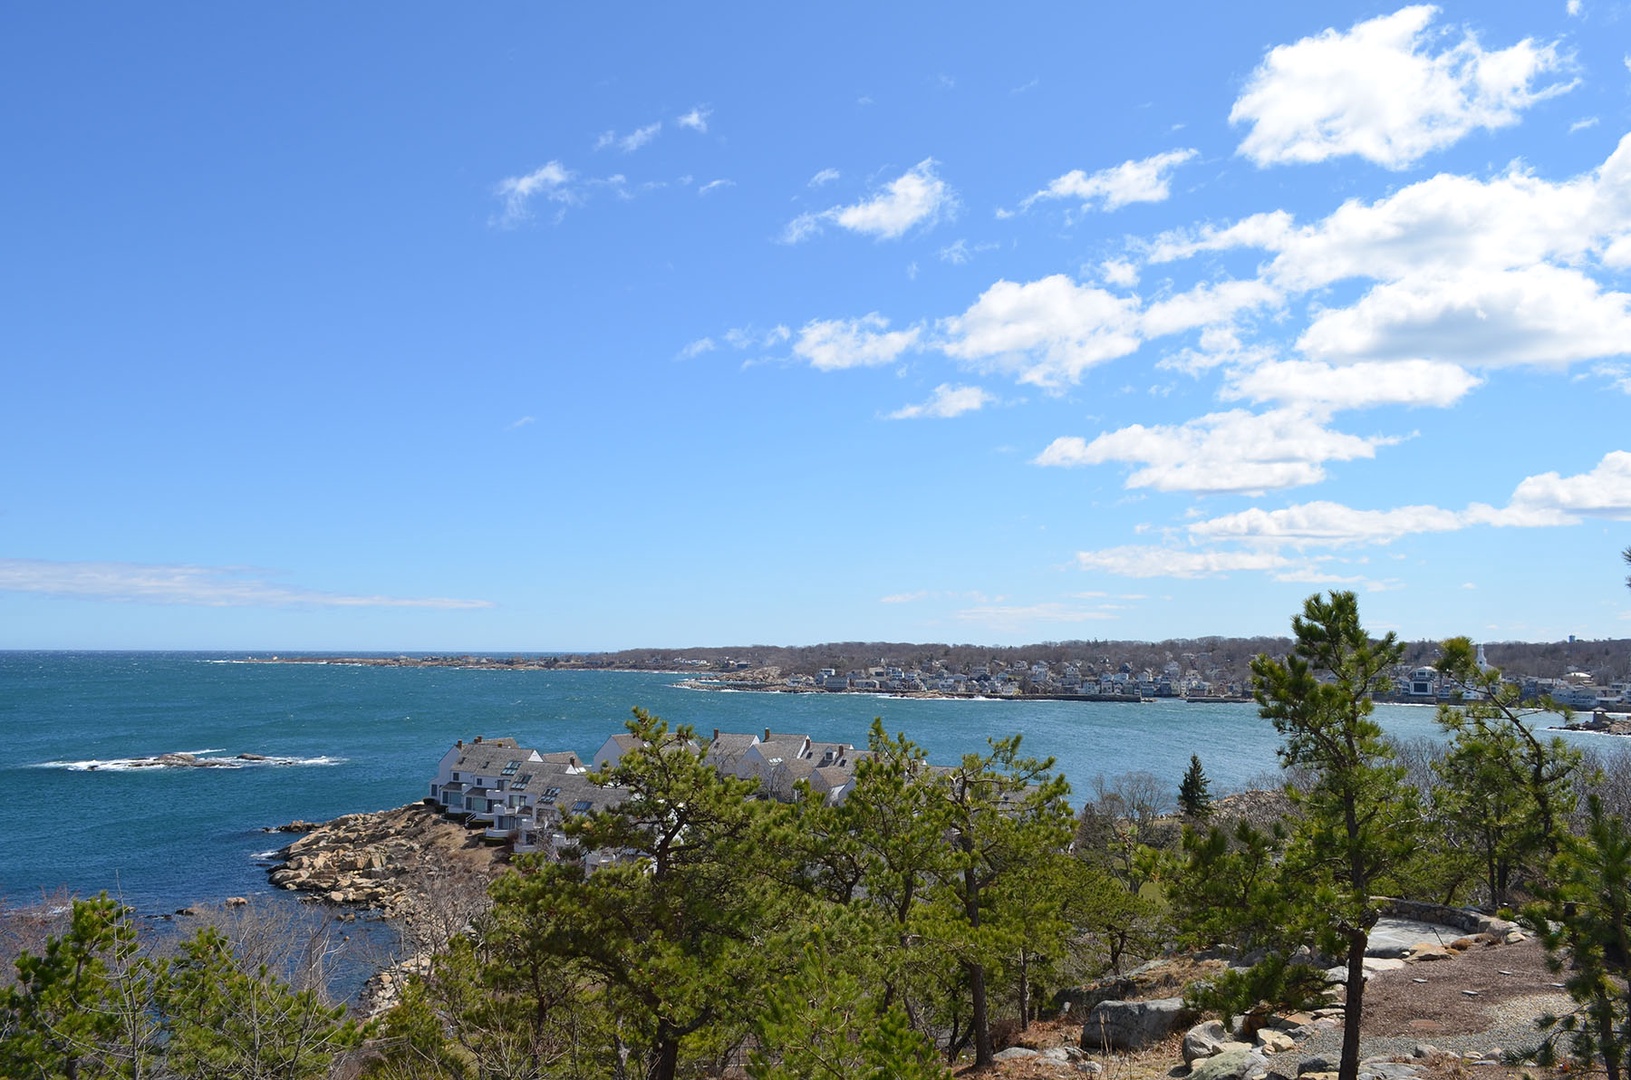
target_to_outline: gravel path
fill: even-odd
[[[1428,1044],[1441,1050],[1484,1057],[1529,1051],[1542,1040],[1535,1021],[1544,1014],[1569,1012],[1574,1003],[1557,984],[1562,977],[1547,970],[1544,952],[1536,941],[1530,940],[1509,945],[1476,946],[1450,960],[1408,963],[1400,969],[1375,973],[1367,985],[1361,1047],[1361,1059],[1385,1056],[1410,1056],[1417,1046]],[[1297,1050],[1301,1058],[1322,1057],[1335,1062],[1341,1051],[1341,1030],[1325,1030],[1304,1041]]]

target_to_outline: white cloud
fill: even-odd
[[[0,591],[23,592],[83,600],[230,607],[294,606],[423,608],[445,610],[493,608],[490,601],[433,598],[421,599],[337,594],[276,584],[239,568],[87,561],[75,562],[10,558],[0,560]]]
[[[1189,525],[1188,532],[1195,539],[1300,544],[1388,543],[1402,536],[1416,533],[1458,531],[1468,522],[1465,514],[1428,505],[1408,506],[1382,511],[1358,510],[1332,502],[1319,501],[1271,511],[1255,508]]]
[[[1570,16],[1578,16],[1582,9],[1582,0],[1567,0],[1566,5],[1566,13]]]
[[[736,186],[734,181],[727,179],[716,179],[703,184],[698,189],[698,196],[706,195],[714,191],[722,189]]]
[[[1452,406],[1483,381],[1455,364],[1418,359],[1393,361],[1364,361],[1339,367],[1316,361],[1270,361],[1233,373],[1222,393],[1224,397],[1337,410],[1392,405],[1443,407]]]
[[[1557,527],[1578,524],[1584,516],[1631,521],[1631,452],[1615,451],[1606,454],[1591,472],[1565,477],[1553,471],[1525,478],[1516,487],[1507,506],[1498,508],[1476,502],[1459,511],[1428,505],[1412,505],[1384,510],[1363,510],[1324,500],[1272,510],[1256,508],[1192,523],[1186,528],[1193,541],[1245,543],[1257,550],[1280,547],[1383,545],[1413,534],[1452,532],[1479,525],[1498,527]]]
[[[1476,129],[1497,129],[1517,122],[1520,112],[1539,101],[1570,89],[1572,82],[1536,87],[1536,80],[1565,64],[1555,47],[1527,39],[1505,49],[1487,52],[1469,30],[1453,47],[1432,54],[1428,29],[1438,9],[1421,4],[1356,24],[1347,32],[1332,30],[1270,50],[1230,112],[1230,122],[1251,125],[1238,151],[1259,165],[1317,162],[1353,154],[1390,169],[1407,168],[1428,152],[1451,145]]]
[[[744,350],[758,348],[774,348],[791,340],[792,334],[787,326],[778,324],[765,331],[761,331],[754,327],[731,328],[723,335],[727,344],[738,350]]]
[[[797,243],[819,232],[823,223],[831,223],[848,230],[881,239],[896,239],[917,226],[931,227],[943,219],[954,216],[958,205],[955,193],[935,172],[936,161],[925,159],[869,199],[850,205],[831,208],[825,211],[800,215],[783,230],[783,242]]]
[[[935,388],[929,400],[920,404],[908,405],[889,414],[889,419],[952,418],[977,410],[998,400],[980,387],[942,384]]]
[[[1352,436],[1326,428],[1321,416],[1301,409],[1279,409],[1259,414],[1239,410],[1210,414],[1179,425],[1134,425],[1100,435],[1090,442],[1075,436],[1058,437],[1032,461],[1043,466],[1072,467],[1119,462],[1138,465],[1126,479],[1127,488],[1149,487],[1161,491],[1256,493],[1315,483],[1325,478],[1324,462],[1375,457],[1375,448],[1397,441],[1389,438]]]
[[[1131,160],[1089,175],[1081,170],[1074,170],[1050,181],[1047,187],[1022,201],[1021,206],[1027,208],[1039,200],[1069,198],[1110,211],[1132,203],[1165,201],[1170,195],[1170,171],[1198,155],[1194,149],[1180,149],[1159,154],[1140,160]]]
[[[625,135],[620,136],[614,131],[603,132],[597,139],[594,148],[598,151],[614,145],[624,153],[631,153],[650,143],[661,132],[662,122],[658,121],[636,129]]]
[[[961,315],[943,319],[939,326],[946,338],[941,347],[949,355],[987,369],[1013,373],[1023,382],[1054,390],[1078,381],[1085,370],[1096,364],[1134,352],[1138,348],[1136,299],[1122,298],[1098,288],[1079,285],[1064,275],[1057,275],[1023,284],[1002,280],[992,285]]]
[[[511,226],[525,220],[531,216],[529,203],[535,198],[541,197],[549,201],[571,205],[579,200],[571,185],[574,175],[557,161],[552,160],[529,174],[504,179],[497,185],[496,192],[504,201],[504,209],[497,220],[500,225]]]
[[[1179,333],[1199,327],[1231,323],[1238,313],[1256,308],[1278,306],[1283,300],[1278,288],[1260,280],[1239,280],[1199,285],[1190,291],[1149,304],[1140,320],[1143,334],[1151,338]]]
[[[965,239],[959,239],[952,244],[940,249],[938,254],[941,261],[954,265],[965,265],[971,257],[967,243]]]
[[[815,174],[808,183],[809,187],[815,188],[838,180],[841,176],[839,170],[832,168],[826,168]]]
[[[1353,306],[1328,310],[1317,316],[1296,343],[1301,351],[1315,359],[1333,359],[1430,357],[1481,367],[1521,364],[1566,365],[1576,360],[1619,356],[1631,351],[1631,294],[1602,291],[1597,283],[1577,269],[1538,264],[1520,270],[1466,271],[1451,277],[1411,277],[1378,285]]]
[[[1293,566],[1292,560],[1275,552],[1263,551],[1210,551],[1142,546],[1122,546],[1102,550],[1078,552],[1076,565],[1085,570],[1100,570],[1126,577],[1163,577],[1196,578],[1214,576],[1234,571],[1273,571]]]
[[[1631,520],[1631,451],[1612,451],[1607,454],[1591,472],[1569,477],[1550,472],[1525,478],[1515,490],[1508,509],[1515,513],[1544,515],[1549,512],[1564,515],[1573,520],[1579,515],[1607,517],[1616,520]]]
[[[678,354],[678,359],[692,359],[696,357],[715,350],[717,346],[716,342],[710,337],[704,337],[693,341],[685,346]]]
[[[687,113],[675,119],[675,123],[680,127],[696,131],[700,133],[706,133],[708,129],[708,119],[711,115],[712,109],[700,105],[695,107]]]
[[[1587,130],[1596,127],[1600,121],[1599,117],[1593,116],[1580,119],[1572,123],[1568,129],[1569,133],[1573,134],[1583,130]]]
[[[856,319],[815,320],[805,324],[793,346],[793,353],[816,369],[825,371],[889,364],[917,343],[921,329],[916,327],[899,331],[887,331],[888,320],[875,312]]]
[[[1100,274],[1105,284],[1126,288],[1132,288],[1138,284],[1140,277],[1138,266],[1134,262],[1124,259],[1108,259],[1100,264]]]
[[[1241,248],[1279,250],[1293,233],[1294,218],[1288,211],[1278,210],[1251,215],[1224,228],[1208,225],[1196,231],[1175,230],[1162,233],[1147,245],[1146,256],[1148,263],[1159,264],[1190,258],[1197,254]]]
[[[537,421],[535,417],[528,415],[520,418],[507,425],[504,430],[508,431],[515,430],[534,424]]]

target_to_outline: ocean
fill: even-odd
[[[1095,779],[1144,769],[1176,787],[1193,753],[1199,753],[1215,794],[1237,789],[1276,766],[1277,735],[1252,705],[904,699],[855,695],[709,692],[680,688],[678,675],[645,672],[473,670],[242,662],[243,654],[0,652],[0,785],[11,794],[0,802],[0,904],[30,904],[62,887],[83,896],[107,889],[144,914],[240,895],[280,894],[265,883],[266,859],[290,837],[262,830],[295,819],[314,820],[399,806],[424,797],[439,757],[459,738],[509,736],[542,750],[573,750],[586,759],[639,707],[702,732],[775,730],[863,744],[873,717],[920,744],[937,764],[986,749],[986,739],[1021,733],[1026,753],[1055,757],[1081,803]],[[125,768],[119,761],[177,752],[229,759],[245,753],[274,759],[215,768]],[[1387,731],[1403,739],[1437,735],[1430,707],[1382,706],[1377,714]]]

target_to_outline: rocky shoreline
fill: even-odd
[[[419,802],[395,809],[346,815],[321,824],[294,822],[267,831],[302,832],[302,836],[275,853],[276,864],[268,869],[269,882],[276,887],[308,893],[315,900],[334,904],[378,909],[387,917],[407,917],[439,881],[467,882],[468,887],[479,888],[503,869],[507,856],[502,847],[483,843],[481,833],[444,818],[438,809]]]

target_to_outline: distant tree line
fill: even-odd
[[[1265,636],[1240,638],[1214,637],[1170,639],[1158,642],[1115,640],[1075,640],[1015,646],[873,642],[846,642],[804,646],[703,647],[684,649],[631,649],[617,652],[563,655],[571,663],[621,669],[720,671],[733,664],[754,668],[775,667],[785,674],[815,674],[825,667],[843,673],[887,665],[930,672],[938,665],[956,673],[982,666],[1045,663],[1056,670],[1074,662],[1084,671],[1098,672],[1128,664],[1133,671],[1160,671],[1171,661],[1186,671],[1194,667],[1245,687],[1250,682],[1252,661],[1257,655],[1284,656],[1294,647],[1290,638]],[[1511,674],[1557,679],[1580,670],[1593,676],[1599,684],[1631,678],[1631,639],[1601,639],[1539,643],[1485,642],[1487,660]],[[1396,662],[1409,667],[1432,666],[1443,656],[1442,643],[1433,639],[1401,643]]]

